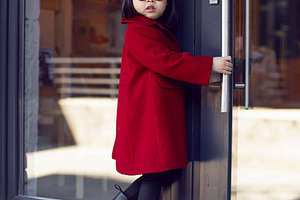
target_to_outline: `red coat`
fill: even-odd
[[[117,171],[123,174],[132,175],[159,172],[179,168],[185,168],[188,161],[187,150],[184,85],[183,81],[203,85],[208,85],[212,68],[212,57],[202,56],[194,56],[189,53],[181,53],[177,41],[170,32],[155,21],[141,16],[136,16],[132,18],[123,20],[122,23],[128,23],[127,30],[125,36],[125,43],[123,51],[119,89],[117,117],[117,130],[115,143],[113,151],[113,157],[116,161],[116,165]]]

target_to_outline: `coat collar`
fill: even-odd
[[[131,18],[126,18],[121,21],[121,24],[131,23],[135,23],[139,24],[148,25],[146,26],[156,25],[160,28],[164,30],[165,30],[169,31],[159,23],[154,20],[148,18],[141,15],[137,15]]]

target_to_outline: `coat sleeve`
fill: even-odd
[[[155,27],[140,25],[134,25],[132,26],[128,26],[127,32],[125,36],[125,42],[128,50],[133,56],[137,62],[155,72],[170,78],[191,83],[203,85],[208,85],[212,69],[212,57],[208,56],[193,56],[192,54],[185,52],[177,52],[169,48],[164,40],[168,39],[160,30]],[[164,38],[161,36],[164,35]]]

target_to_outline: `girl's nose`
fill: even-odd
[[[155,0],[147,0],[147,2],[153,3],[157,1]]]

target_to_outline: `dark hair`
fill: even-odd
[[[164,26],[165,27],[170,29],[176,25],[178,18],[177,10],[175,2],[175,0],[167,0],[168,2],[168,4],[165,11],[164,10],[164,14],[156,20],[158,22]],[[123,0],[122,9],[122,18],[130,18],[140,14],[135,10],[135,9],[133,5],[132,0]]]

